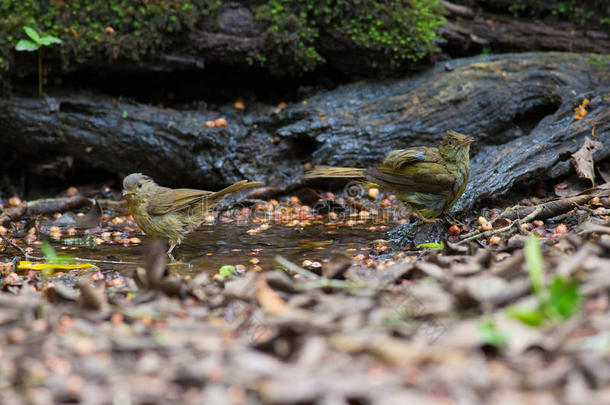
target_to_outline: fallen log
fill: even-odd
[[[557,178],[571,171],[570,157],[593,131],[605,147],[593,156],[596,162],[610,155],[610,81],[606,66],[579,54],[553,53],[531,53],[459,59],[411,78],[378,82],[363,81],[314,96],[279,111],[266,107],[252,113],[221,107],[229,125],[213,128],[206,127],[205,122],[222,116],[219,112],[207,110],[179,111],[120,101],[103,95],[57,92],[47,100],[20,97],[0,98],[0,125],[4,132],[0,140],[0,157],[4,162],[25,171],[28,176],[42,176],[39,166],[54,163],[52,175],[85,181],[88,171],[102,171],[114,175],[117,181],[130,172],[145,172],[165,185],[216,189],[245,178],[264,181],[270,186],[283,187],[299,179],[304,163],[363,166],[375,164],[392,149],[418,145],[436,145],[447,130],[452,129],[473,136],[470,180],[466,192],[455,208],[464,209],[472,206],[477,200],[500,197],[518,185]],[[586,98],[590,100],[583,119],[574,119],[574,110]]]

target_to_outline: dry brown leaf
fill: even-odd
[[[580,149],[572,155],[571,159],[574,166],[579,177],[589,179],[594,186],[594,177],[595,179],[593,154],[597,151],[603,149],[603,143],[596,141],[592,141],[589,137],[585,137],[584,143]]]
[[[323,264],[322,271],[323,276],[327,278],[334,278],[341,275],[351,266],[352,262],[352,258],[349,256],[341,252],[336,252],[329,261]]]
[[[589,100],[585,98],[581,104],[574,108],[575,113],[574,115],[574,119],[577,120],[581,120],[588,113],[586,109],[584,108],[588,105],[589,101]]]
[[[290,306],[269,286],[264,277],[260,277],[257,284],[256,296],[259,303],[266,312],[273,315],[283,315],[290,311]]]

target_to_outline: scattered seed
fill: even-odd
[[[125,219],[121,217],[114,217],[111,222],[112,224],[116,225],[120,225],[124,223],[125,223]]]
[[[566,234],[567,232],[567,226],[564,224],[559,224],[553,231],[552,235],[550,236],[553,238],[558,238],[562,235]]]
[[[377,188],[369,188],[368,192],[368,196],[373,199],[377,198],[379,196],[380,192],[381,191]]]
[[[22,201],[19,197],[15,196],[9,199],[9,206],[16,207],[14,206],[19,206],[22,202]]]
[[[488,222],[486,218],[482,216],[479,216],[477,220],[478,224],[481,225],[484,223]]]
[[[459,236],[461,233],[461,228],[456,225],[452,225],[449,229],[449,234],[452,236]]]
[[[246,107],[244,102],[241,100],[236,100],[234,104],[234,109],[241,111],[245,110]]]
[[[481,229],[484,231],[489,231],[493,229],[493,227],[491,223],[486,221],[481,224]]]
[[[489,238],[488,243],[491,244],[499,244],[501,240],[501,238],[497,235],[493,235]]]

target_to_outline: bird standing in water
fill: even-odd
[[[395,193],[399,199],[407,203],[424,218],[435,218],[449,210],[458,200],[465,190],[469,176],[469,151],[472,138],[454,131],[448,131],[441,141],[438,148],[428,147],[416,147],[391,151],[379,166],[365,169],[323,166],[319,166],[304,175],[304,179],[319,178],[350,178],[364,183],[372,187],[378,187]]]
[[[147,236],[153,238],[165,238],[169,240],[170,247],[167,253],[170,257],[173,249],[180,244],[185,236],[196,229],[203,221],[206,212],[211,209],[227,194],[261,185],[261,182],[250,182],[243,180],[217,192],[192,189],[175,189],[159,186],[149,177],[140,173],[134,173],[125,177],[123,181],[123,194],[126,198],[128,210],[138,225]]]

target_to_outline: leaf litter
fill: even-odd
[[[442,240],[419,246],[399,247],[378,239],[359,247],[336,252],[326,239],[304,243],[302,248],[326,252],[326,258],[295,262],[278,255],[273,266],[253,264],[246,252],[235,252],[244,262],[182,274],[166,260],[163,243],[148,243],[136,265],[118,266],[122,258],[100,258],[95,268],[68,268],[46,273],[18,266],[28,255],[33,263],[44,266],[85,264],[77,257],[60,256],[54,249],[78,252],[86,248],[60,243],[70,232],[74,238],[92,237],[96,245],[138,246],[143,239],[131,218],[123,216],[118,205],[98,202],[102,210],[83,215],[43,211],[37,219],[22,213],[4,222],[0,267],[0,354],[0,387],[3,403],[174,403],[293,404],[556,403],[610,403],[610,314],[608,307],[610,292],[610,184],[605,183],[570,196],[526,201],[505,210],[484,210],[461,217],[459,234],[446,232]],[[234,221],[259,212],[248,228],[239,228],[250,239],[280,226],[298,231],[319,222],[341,235],[342,230],[358,225],[390,228],[400,223],[400,217],[380,221],[395,199],[373,191],[353,201],[328,193],[318,201],[330,210],[321,214],[295,197],[230,207],[208,222]],[[59,241],[39,253],[44,237]],[[62,238],[52,239],[50,227],[57,227]],[[375,226],[362,221],[365,216],[377,219]]]

